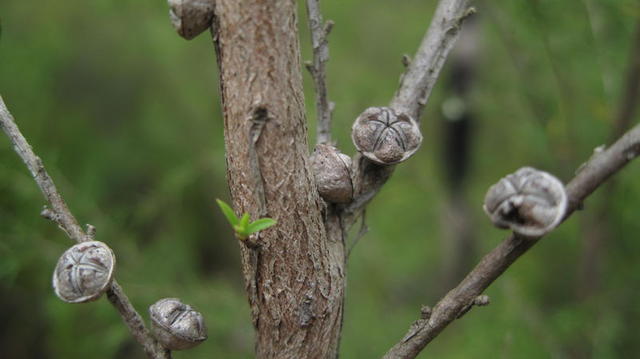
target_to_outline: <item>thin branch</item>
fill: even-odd
[[[606,252],[605,244],[611,229],[611,214],[617,181],[612,180],[603,188],[604,194],[598,208],[593,211],[590,217],[586,219],[586,227],[584,231],[583,251],[580,269],[581,276],[578,282],[578,295],[586,296],[594,292],[598,285],[601,278],[600,268]],[[629,55],[627,69],[623,76],[622,96],[615,114],[613,125],[609,137],[612,140],[622,135],[629,127],[637,111],[640,98],[640,21],[637,21]]]
[[[435,306],[429,319],[420,322],[418,328],[414,325],[409,329],[416,333],[410,338],[401,341],[388,351],[384,359],[404,359],[413,358],[443,330],[466,308],[517,259],[540,240],[540,238],[526,238],[512,234],[483,258],[458,286],[446,294]],[[629,131],[607,150],[597,151],[566,186],[569,203],[564,221],[576,210],[581,208],[584,200],[607,179],[620,170],[628,163],[640,154],[640,124]]]
[[[441,0],[429,27],[415,55],[401,78],[400,86],[391,102],[391,107],[397,111],[408,114],[419,121],[421,110],[426,104],[432,90],[435,85],[446,58],[456,42],[464,20],[476,11],[468,6],[469,0]]]
[[[24,162],[43,194],[46,200],[50,203],[51,207],[48,211],[53,211],[51,218],[64,230],[71,239],[77,242],[88,241],[87,237],[75,218],[70,212],[65,202],[58,192],[52,179],[44,168],[42,161],[33,151],[31,147],[19,130],[1,97],[0,98],[0,126],[9,138],[13,145],[15,151]]]
[[[399,88],[391,101],[390,105],[396,112],[405,113],[418,120],[421,112],[434,86],[446,59],[457,39],[464,20],[476,11],[468,6],[469,0],[440,0],[430,25],[414,57],[409,64],[406,72],[402,75]],[[395,166],[384,166],[378,165],[357,154],[353,161],[354,165],[353,172],[355,195],[354,201],[344,209],[347,224],[352,225],[363,209],[376,195],[392,174]]]
[[[45,198],[52,208],[45,207],[42,212],[42,216],[53,221],[73,240],[77,242],[82,242],[91,240],[95,230],[92,226],[88,226],[89,234],[85,233],[59,193],[52,179],[47,172],[42,161],[34,152],[32,148],[20,131],[0,95],[0,127],[10,139],[15,151],[26,165]],[[171,358],[170,352],[164,349],[151,335],[145,326],[143,320],[134,308],[118,283],[114,279],[107,293],[108,299],[117,309],[134,338],[142,345],[149,358],[158,359],[167,359]]]
[[[363,210],[361,217],[361,224],[357,234],[355,236],[351,244],[348,248],[346,257],[349,258],[350,255],[353,249],[362,237],[368,233],[369,229],[369,228],[366,222],[366,211]]]
[[[629,58],[629,63],[625,78],[626,79],[623,91],[623,96],[614,121],[614,128],[612,132],[612,137],[615,138],[621,135],[629,126],[637,111],[639,98],[640,100],[640,20],[636,24],[635,33],[633,37]]]
[[[142,345],[145,352],[149,358],[156,359],[171,359],[171,351],[164,348],[158,342],[150,333],[146,327],[143,319],[133,306],[129,300],[121,286],[114,279],[110,288],[106,293],[108,299],[118,312],[129,329],[133,337]]]
[[[319,0],[306,0],[307,12],[312,43],[313,53],[313,61],[305,64],[313,79],[315,89],[316,99],[317,129],[317,144],[330,144],[331,140],[331,118],[334,104],[328,100],[325,65],[329,58],[329,51],[327,38],[334,24],[330,19],[325,23],[322,17],[319,5]]]

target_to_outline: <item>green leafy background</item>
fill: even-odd
[[[208,33],[188,42],[173,33],[164,1],[104,0],[3,0],[0,4],[0,93],[45,164],[80,222],[97,226],[97,238],[110,244],[118,256],[117,278],[141,312],[160,297],[177,296],[204,312],[209,328],[209,340],[191,351],[175,353],[175,358],[251,358],[253,334],[240,271],[238,245],[214,198],[228,199],[215,55]],[[640,20],[640,5],[634,0],[476,1],[481,42],[475,81],[467,104],[474,114],[469,171],[463,192],[472,222],[474,246],[461,249],[473,259],[460,265],[466,270],[506,235],[491,226],[480,208],[486,189],[501,177],[526,164],[544,169],[567,181],[596,146],[608,142],[623,88],[634,29]],[[420,357],[448,358],[629,358],[639,356],[640,300],[640,166],[634,163],[617,177],[614,191],[596,193],[581,211],[522,258],[487,291],[492,305],[475,309],[447,329]],[[453,285],[443,282],[444,269],[452,264],[444,242],[454,225],[443,216],[450,198],[444,170],[442,103],[451,93],[441,82],[435,89],[421,122],[425,141],[418,153],[399,168],[367,212],[370,231],[353,251],[348,268],[349,277],[341,353],[342,358],[377,358],[403,336],[422,304],[432,304]],[[5,138],[0,137],[0,358],[143,358],[142,350],[131,340],[121,320],[106,300],[84,305],[68,305],[56,298],[51,289],[51,274],[59,255],[71,244],[61,231],[37,215],[45,202]],[[365,107],[388,104],[402,71],[401,54],[414,52],[429,22],[436,1],[342,0],[322,3],[326,17],[337,23],[330,38],[329,86],[331,99],[336,102],[334,127],[339,146],[348,154],[355,152],[348,135],[352,121]],[[596,228],[609,228],[598,252],[598,277],[580,277],[586,237]],[[304,10],[300,1],[300,25],[304,59],[311,58]],[[310,78],[305,74],[306,100],[311,126],[315,123]],[[598,215],[604,199],[611,200],[610,210]],[[593,289],[586,295],[579,289],[585,283]]]

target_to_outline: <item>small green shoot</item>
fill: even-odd
[[[266,229],[276,224],[278,222],[270,218],[261,218],[251,222],[249,213],[244,213],[241,218],[238,218],[231,207],[227,203],[217,198],[216,201],[221,210],[234,230],[236,237],[241,240],[246,240],[250,235],[262,230]]]

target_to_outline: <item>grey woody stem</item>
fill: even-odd
[[[107,298],[116,309],[129,329],[132,335],[138,343],[142,345],[145,352],[148,357],[154,359],[171,359],[171,351],[164,348],[159,343],[151,334],[145,325],[144,321],[140,315],[133,306],[129,300],[121,286],[114,280],[111,285],[111,288],[106,291]]]
[[[464,21],[467,17],[474,13],[474,9],[469,7],[469,0],[440,0],[430,25],[413,59],[410,63],[406,71],[401,77],[400,85],[389,106],[399,113],[404,113],[418,121],[422,109],[425,105],[449,53],[455,44]],[[371,162],[358,153],[354,158],[354,174],[355,196],[354,201],[345,208],[348,219],[347,223],[352,224],[359,215],[364,207],[371,201],[390,177],[395,166],[381,166]]]
[[[512,234],[485,256],[457,287],[448,292],[434,307],[429,318],[425,319],[419,319],[410,327],[410,333],[386,353],[384,359],[403,359],[414,358],[443,330],[467,308],[474,303],[475,299],[491,284],[513,263],[530,248],[537,243],[540,238],[524,238]],[[566,186],[566,190],[569,202],[563,221],[567,219],[573,212],[581,207],[584,200],[604,182],[640,154],[640,125],[637,125],[625,134],[608,149],[603,151],[597,151]]]
[[[389,106],[398,112],[407,114],[419,121],[421,110],[426,104],[432,90],[435,85],[444,64],[459,35],[464,20],[476,11],[468,6],[470,0],[441,0],[439,3],[430,25],[414,57],[411,61],[406,71],[402,76],[400,86]]]
[[[70,211],[44,166],[42,161],[34,152],[32,148],[20,131],[0,95],[0,127],[9,138],[16,152],[26,165],[45,198],[52,208],[45,208],[42,213],[44,217],[55,221],[70,238],[78,243],[91,240],[92,233],[88,234],[84,232],[73,215]],[[141,316],[137,313],[115,278],[107,292],[108,299],[117,309],[134,338],[143,346],[148,357],[155,359],[166,359],[171,357],[170,352],[161,347],[151,335],[145,326]],[[93,232],[93,226],[88,227]]]
[[[329,58],[329,51],[327,38],[334,24],[331,20],[324,22],[319,5],[319,0],[306,0],[309,25],[311,35],[313,54],[313,61],[305,65],[312,76],[315,88],[316,100],[317,130],[317,144],[330,144],[331,140],[331,118],[334,104],[328,100],[325,65]]]
[[[5,133],[9,138],[15,151],[24,162],[43,194],[46,200],[50,203],[53,214],[52,220],[55,220],[71,239],[79,243],[89,240],[75,218],[70,212],[65,202],[58,192],[52,179],[44,168],[42,161],[33,151],[32,148],[21,133],[3,101],[2,97],[0,97],[0,126]]]

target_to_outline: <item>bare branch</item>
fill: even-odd
[[[331,118],[334,104],[328,100],[326,81],[326,74],[325,65],[329,58],[329,51],[327,38],[334,24],[330,19],[325,23],[322,17],[319,5],[319,0],[306,0],[307,12],[312,43],[313,53],[313,61],[305,64],[313,79],[315,89],[316,99],[317,129],[317,144],[330,144],[331,140]]]
[[[598,208],[591,213],[591,217],[585,220],[586,226],[584,233],[583,250],[580,268],[581,275],[577,285],[579,296],[585,296],[594,292],[599,284],[601,278],[600,269],[606,250],[605,246],[611,230],[611,214],[617,181],[611,180],[603,190],[605,194]],[[615,113],[614,121],[610,135],[611,141],[623,134],[628,128],[634,117],[638,107],[638,100],[640,100],[640,21],[637,21],[628,59],[627,69],[623,76],[622,97]]]
[[[368,233],[369,229],[369,228],[366,222],[366,210],[363,210],[361,217],[361,224],[357,234],[348,248],[346,257],[348,258],[350,255],[352,250],[362,237]]]
[[[457,38],[464,20],[476,11],[468,6],[469,0],[440,0],[430,25],[412,61],[403,60],[409,66],[401,78],[400,86],[393,98],[390,105],[396,112],[407,114],[417,120],[434,86],[445,61]],[[371,162],[358,153],[354,158],[353,163],[354,182],[355,192],[354,201],[345,208],[346,224],[352,225],[359,213],[375,196],[390,177],[394,170],[395,166],[381,166]]]
[[[629,61],[628,68],[626,73],[623,91],[623,96],[617,112],[614,123],[614,128],[612,132],[613,138],[620,136],[629,126],[637,110],[640,97],[640,21],[636,23],[636,27],[632,42],[632,47],[629,56]]]
[[[132,335],[143,347],[145,352],[149,358],[156,359],[171,359],[171,351],[164,349],[150,333],[146,327],[143,319],[133,306],[120,285],[114,279],[112,283],[111,288],[106,291],[107,298],[116,309],[129,329]]]
[[[530,248],[537,243],[540,238],[525,238],[512,233],[508,238],[501,243],[481,260],[479,264],[469,273],[463,281],[436,304],[428,321],[423,321],[417,329],[414,324],[409,330],[414,334],[409,340],[399,342],[383,357],[387,359],[401,359],[413,358],[443,330],[466,308],[515,261]],[[597,188],[611,176],[620,170],[629,162],[640,155],[640,125],[636,125],[607,150],[597,151],[586,164],[581,167],[577,174],[566,186],[569,203],[563,221],[582,206],[582,202]]]
[[[19,130],[1,97],[0,98],[0,126],[12,142],[15,151],[24,162],[46,199],[51,205],[51,209],[54,214],[50,217],[68,234],[70,238],[77,242],[87,241],[88,239],[80,226],[69,210],[66,204],[58,192],[53,181],[44,168],[41,159],[35,154],[30,146]]]
[[[45,207],[41,213],[42,216],[53,221],[74,241],[81,242],[92,240],[95,230],[92,226],[88,226],[88,234],[84,232],[62,198],[45,168],[41,160],[35,153],[20,131],[5,104],[0,95],[0,127],[10,139],[15,151],[26,165],[45,198],[52,208]],[[171,357],[170,352],[161,347],[159,343],[153,338],[145,326],[141,317],[135,310],[120,286],[114,279],[107,293],[108,299],[117,309],[131,333],[143,347],[149,358],[158,359],[167,359]]]
[[[419,121],[421,110],[425,105],[448,55],[457,40],[463,21],[476,11],[468,6],[469,0],[440,0],[434,16],[417,52],[409,64],[406,72],[402,75],[400,85],[391,103],[391,107],[397,111],[411,116]]]

